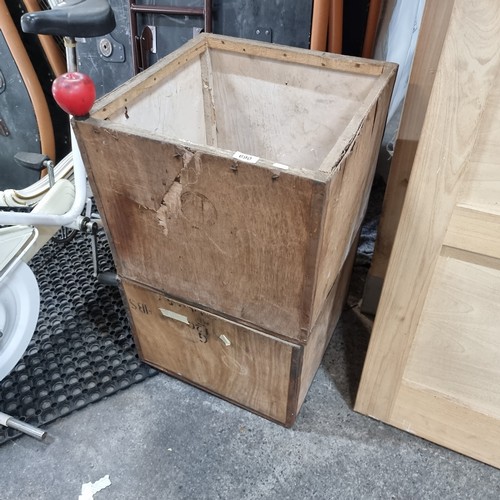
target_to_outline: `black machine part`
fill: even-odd
[[[52,35],[59,36],[66,36],[74,38],[79,37],[95,37],[104,35],[109,33],[115,28],[116,24],[114,14],[107,0],[67,0],[64,5],[50,10],[34,12],[25,14],[21,19],[21,26],[23,31],[27,33]]]

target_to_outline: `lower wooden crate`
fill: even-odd
[[[353,262],[354,250],[350,256],[329,294],[307,344],[295,343],[268,332],[261,331],[235,320],[176,300],[147,286],[123,278],[121,285],[132,322],[134,335],[141,359],[167,373],[201,388],[231,402],[288,427],[294,423],[339,318],[347,291]]]

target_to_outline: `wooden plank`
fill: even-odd
[[[361,128],[361,124],[365,122],[375,106],[377,112],[379,104],[383,116],[387,116],[385,109],[383,105],[388,93],[390,99],[396,76],[397,66],[393,64],[386,67],[380,77],[374,82],[369,92],[365,94],[363,105],[358,108],[346,128],[344,132],[323,162],[319,170],[325,172],[330,172],[336,168],[342,159],[352,148],[359,135]],[[376,133],[384,131],[374,127]],[[379,138],[379,144],[381,139]]]
[[[162,84],[165,79],[175,73],[185,65],[195,59],[199,58],[202,53],[206,50],[206,43],[204,38],[201,36],[191,40],[175,51],[166,56],[153,65],[96,101],[91,113],[94,118],[103,119],[108,119],[110,115],[117,112],[121,112],[138,98],[149,93],[153,89]]]
[[[356,410],[391,423],[404,370],[435,266],[460,189],[460,184],[474,148],[481,121],[492,87],[498,80],[500,57],[497,47],[500,36],[500,5],[494,1],[474,3],[463,0],[456,0],[437,72],[401,218],[374,327],[356,403]]]
[[[322,310],[318,318],[314,323],[310,337],[304,348],[303,355],[302,370],[298,395],[298,401],[297,405],[299,409],[302,405],[325,352],[344,307],[349,287],[352,270],[356,253],[359,236],[358,234],[351,247],[350,252],[339,274],[328,295],[324,301]]]
[[[264,334],[200,310],[172,300],[146,288],[125,280],[122,284],[133,322],[135,338],[140,348],[141,357],[147,362],[177,377],[195,384],[222,397],[284,424],[288,423],[288,399],[293,357],[300,347]]]
[[[395,75],[394,74],[389,84],[377,96],[377,104],[371,107],[348,151],[345,151],[340,162],[334,170],[335,174],[329,182],[325,205],[316,273],[313,306],[311,315],[313,325],[331,288],[350,251],[366,212],[378,155],[378,149],[383,131]],[[329,161],[334,161],[331,155]]]
[[[245,40],[244,43],[237,39],[228,37],[212,35],[206,38],[207,43],[210,48],[227,51],[244,53],[253,56],[272,58],[276,61],[281,61],[289,63],[295,63],[360,74],[377,76],[381,75],[385,68],[393,65],[389,63],[348,56],[316,51],[308,51],[288,46],[258,42],[251,40]]]
[[[495,87],[490,94],[479,132],[478,140],[482,148],[476,148],[470,160],[470,166],[462,184],[459,200],[461,205],[475,207],[473,208],[494,214],[500,214],[500,200],[498,194],[500,190],[500,145],[498,139],[500,132],[500,88]]]
[[[356,129],[373,105],[373,94],[377,95],[387,83],[387,76],[377,79],[370,75],[356,75],[346,72],[332,71],[319,67],[306,67],[302,64],[286,61],[282,62],[263,56],[250,56],[241,52],[233,53],[213,49],[211,53],[216,105],[218,110],[217,123],[219,146],[226,149],[239,151],[271,160],[298,170],[303,169],[331,171],[334,162],[324,160],[334,146],[345,137],[345,141],[352,141]],[[339,155],[343,150],[337,147],[334,154]],[[354,123],[354,130],[348,129],[350,122]],[[371,102],[365,103],[368,95],[372,96]]]
[[[207,130],[205,116],[206,111],[204,86],[202,82],[202,72],[200,58],[194,58],[185,64],[173,75],[158,85],[150,87],[147,91],[132,100],[128,98],[123,107],[108,115],[107,119],[115,124],[120,124],[134,130],[142,130],[164,138],[168,137],[181,139],[198,144],[207,144],[207,137],[211,137],[214,125],[210,122]]]
[[[385,277],[389,260],[393,245],[420,136],[435,76],[452,10],[455,0],[426,1],[406,97],[386,188],[380,221],[378,226],[376,243],[362,301],[362,310],[374,315],[379,300],[382,283]]]
[[[494,87],[491,92],[488,98],[488,104],[486,107],[479,132],[479,140],[481,144],[481,148],[476,148],[471,158],[472,163],[483,166],[488,165],[494,165],[498,166],[500,163],[500,145],[498,139],[500,132],[500,125],[499,121],[500,113],[500,87]],[[481,177],[481,173],[477,171],[474,177]],[[498,180],[498,176],[494,177]]]
[[[500,201],[498,194],[500,191],[500,157],[499,155],[497,163],[471,161],[468,171],[463,181],[459,200],[460,204],[464,206],[474,207],[478,210],[494,214],[500,214]],[[485,154],[487,148],[482,140],[481,154]],[[490,122],[493,126],[500,118],[500,112],[494,121]]]
[[[217,127],[216,110],[214,96],[214,86],[212,65],[210,52],[207,50],[202,53],[200,60],[201,66],[201,72],[204,114],[204,119],[206,134],[206,143],[211,146],[217,147],[218,143],[217,136]]]

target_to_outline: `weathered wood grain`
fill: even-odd
[[[487,185],[492,172],[491,164],[496,162],[499,139],[494,133],[500,118],[500,6],[496,1],[474,2],[455,0],[454,6],[429,104],[373,330],[355,408],[359,411],[493,465],[500,468],[500,395],[498,389],[500,378],[500,343],[498,334],[500,290],[500,223],[494,191],[498,184]]]
[[[381,214],[374,251],[363,294],[362,309],[365,313],[375,314],[402,210],[407,188],[435,77],[453,6],[455,0],[426,1],[403,110],[395,144]]]
[[[293,425],[320,364],[343,308],[348,289],[352,267],[356,253],[356,240],[351,249],[350,255],[330,292],[306,345],[290,342],[254,329],[210,311],[201,310],[193,305],[179,302],[155,290],[125,279],[122,283],[123,296],[132,321],[134,337],[141,359],[171,375],[194,384],[203,389],[288,427]]]
[[[300,347],[247,328],[241,325],[168,299],[157,293],[124,280],[123,285],[134,327],[135,335],[142,357],[145,361],[178,377],[201,386],[205,389],[280,422],[286,423],[288,416],[288,395],[293,358],[300,352]]]

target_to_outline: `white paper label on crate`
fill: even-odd
[[[190,324],[188,318],[185,316],[177,313],[173,311],[167,309],[159,308],[161,314],[167,317],[186,324],[188,325]]]
[[[240,160],[245,162],[254,164],[258,162],[260,158],[258,157],[247,154],[245,154],[241,152],[235,152],[233,156],[233,158]]]
[[[289,168],[289,166],[279,163],[273,163],[273,167],[285,170],[288,170]]]

